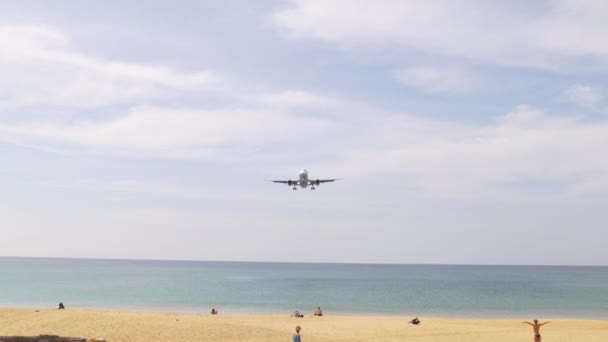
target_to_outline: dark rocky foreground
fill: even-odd
[[[39,335],[41,336],[33,337],[7,336],[0,336],[0,342],[85,342],[88,340],[84,338],[63,337],[51,335]]]

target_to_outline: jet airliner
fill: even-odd
[[[275,183],[279,183],[286,184],[293,187],[292,190],[297,190],[297,187],[305,188],[311,185],[311,190],[315,190],[318,185],[329,182],[333,182],[337,180],[341,180],[343,178],[337,179],[321,179],[311,180],[308,175],[308,171],[303,169],[299,172],[299,176],[297,180],[268,180]]]

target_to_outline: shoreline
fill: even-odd
[[[219,315],[167,312],[142,312],[92,309],[71,309],[66,310],[25,308],[0,308],[0,335],[33,336],[44,334],[90,338],[104,338],[108,341],[144,342],[159,341],[247,341],[252,342],[289,340],[295,325],[302,325],[303,341],[398,341],[407,340],[425,342],[464,341],[491,341],[496,342],[525,341],[532,337],[530,329],[521,323],[525,318],[497,319],[441,318],[420,316],[422,323],[418,327],[406,323],[413,317],[398,316],[342,315],[327,315],[322,317],[306,316],[302,318],[293,318],[286,314],[222,314],[221,309]],[[608,340],[608,320],[576,319],[553,319],[538,316],[542,321],[551,320],[551,324],[543,327],[542,334],[552,341],[574,341],[597,342]]]
[[[358,311],[339,311],[329,310],[324,307],[324,312],[332,316],[355,317],[399,317],[403,318],[419,316],[428,318],[449,320],[453,319],[472,320],[502,320],[533,319],[533,317],[541,317],[559,320],[608,321],[608,317],[593,315],[586,316],[566,315],[543,313],[517,313],[517,312],[501,315],[490,312],[482,313],[467,313],[455,314],[432,312],[432,313],[390,312],[370,311],[366,312]],[[198,309],[198,308],[189,309],[152,307],[148,308],[136,307],[114,307],[92,306],[77,306],[67,305],[67,309],[78,311],[103,312],[117,312],[151,314],[172,314],[195,315],[208,315],[211,307]],[[314,308],[309,309],[308,311],[297,308],[293,310],[240,308],[216,306],[222,316],[290,316],[293,311],[297,310],[306,316],[312,316]],[[54,310],[54,307],[29,305],[16,305],[6,306],[0,305],[0,311],[5,310]]]

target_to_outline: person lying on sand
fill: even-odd
[[[323,315],[322,311],[320,307],[317,307],[316,311],[314,312],[314,316],[323,316]]]
[[[295,310],[291,316],[292,317],[296,317],[301,318],[305,316],[302,314],[297,310],[296,311]]]
[[[527,324],[533,327],[534,335],[534,342],[541,342],[540,327],[547,324],[551,323],[552,322],[538,323],[538,319],[537,321],[535,318],[534,323],[528,322],[522,322],[523,324]]]
[[[418,325],[422,322],[417,318],[419,317],[417,317],[413,319],[409,322],[407,323],[415,325]]]

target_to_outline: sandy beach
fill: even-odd
[[[0,309],[0,335],[14,335],[29,336],[43,334],[91,338],[104,338],[108,341],[150,342],[155,341],[290,341],[295,325],[302,325],[302,340],[311,342],[336,341],[409,341],[432,342],[447,341],[456,342],[489,341],[496,342],[533,341],[530,326],[521,324],[522,319],[492,319],[488,320],[466,319],[445,319],[421,317],[422,324],[418,326],[408,325],[406,317],[386,316],[336,316],[292,318],[287,315],[221,315],[166,313],[79,310],[58,310],[46,309],[37,311],[33,309]],[[580,341],[591,342],[608,342],[608,321],[556,319],[542,329],[543,341],[562,342]]]

